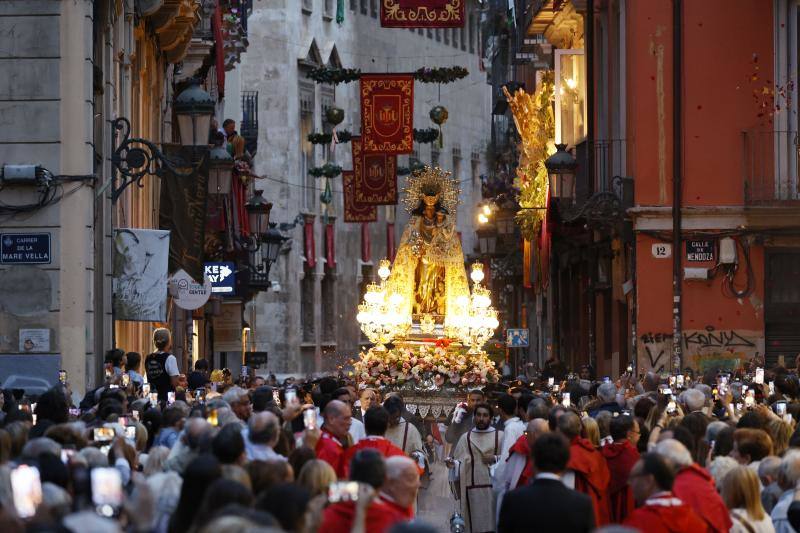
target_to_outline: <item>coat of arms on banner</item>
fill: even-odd
[[[351,171],[344,171],[342,175],[344,207],[344,219],[345,223],[373,222],[377,221],[377,210],[376,206],[365,205],[356,203],[353,183],[355,174]]]
[[[413,148],[413,93],[414,81],[411,75],[361,75],[360,82],[362,125],[362,146],[364,153],[381,153],[393,155],[411,153]]]
[[[465,0],[381,0],[380,18],[382,27],[417,28],[440,28],[463,27],[465,23]]]
[[[354,199],[357,205],[396,205],[398,200],[397,175],[397,156],[382,153],[368,154],[363,153],[361,138],[354,137],[351,142],[353,165],[353,173]]]

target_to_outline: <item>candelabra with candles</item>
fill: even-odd
[[[390,275],[390,263],[389,259],[382,259],[379,264],[378,274],[380,279],[380,283],[370,283],[367,287],[363,302],[358,307],[357,319],[363,332],[374,345],[376,351],[386,351],[385,344],[406,336],[411,327],[410,317],[404,316],[396,310],[402,308],[403,296],[397,292],[391,291],[387,281]]]
[[[474,355],[481,354],[483,346],[493,335],[499,324],[497,311],[491,304],[491,295],[489,290],[480,284],[484,280],[483,263],[475,262],[472,266],[470,277],[473,283],[472,291],[470,296],[463,296],[459,306],[465,314],[451,321],[448,335],[458,339],[465,345],[470,347],[469,354]]]

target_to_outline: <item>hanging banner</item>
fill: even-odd
[[[159,225],[161,229],[170,230],[169,271],[174,272],[182,268],[195,280],[202,280],[204,275],[204,257],[207,204],[208,158],[204,158],[204,162],[191,178],[180,177],[168,171],[165,178],[161,178]],[[192,161],[192,148],[165,144],[163,148],[167,156],[186,161]]]
[[[313,269],[316,267],[316,252],[314,230],[314,216],[308,216],[305,218],[304,233],[305,257],[306,263],[308,268]]]
[[[412,75],[385,74],[387,75],[361,75],[360,83],[362,126],[361,133],[363,153],[381,153],[393,155],[411,153],[413,148],[413,96],[414,81]]]
[[[326,224],[325,232],[326,240],[326,266],[330,269],[336,268],[335,249],[335,229],[333,223],[330,222]]]
[[[387,257],[390,261],[394,261],[395,256],[396,252],[395,241],[395,224],[392,222],[387,222],[386,227],[386,235]]]
[[[465,0],[381,0],[380,19],[382,27],[407,28],[440,28],[463,27],[465,23]]]
[[[166,321],[166,305],[168,285],[168,263],[170,248],[170,231],[137,229],[114,229],[113,279],[112,283],[114,319],[121,320],[161,322]]]
[[[344,219],[345,223],[352,223],[373,222],[377,221],[377,207],[373,206],[357,204],[355,202],[354,183],[354,173],[351,171],[343,171],[342,176],[343,189]]]
[[[354,136],[351,140],[353,167],[354,198],[356,204],[365,205],[396,205],[398,201],[397,172],[397,156],[380,153],[368,154],[363,153],[362,139]]]

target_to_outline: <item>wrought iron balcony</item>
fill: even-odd
[[[750,130],[742,133],[742,167],[745,205],[753,206],[782,205],[800,205],[800,180],[798,176],[798,163],[800,159],[800,139],[797,131],[759,130]]]

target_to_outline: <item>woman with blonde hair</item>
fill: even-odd
[[[597,421],[587,415],[581,419],[582,427],[582,436],[591,442],[595,448],[600,448],[600,430]]]
[[[792,425],[783,420],[775,418],[769,421],[767,425],[767,431],[772,440],[773,446],[773,454],[777,456],[782,456],[789,447],[789,441],[791,436],[794,431]]]
[[[733,523],[730,533],[771,533],[775,532],[770,516],[766,514],[762,505],[760,495],[760,486],[758,476],[752,469],[745,466],[738,466],[727,473],[722,481],[721,494],[722,498],[730,512]]]
[[[297,478],[297,484],[307,490],[311,498],[308,503],[305,516],[306,532],[317,532],[321,524],[323,511],[327,504],[327,495],[328,487],[338,480],[335,471],[327,462],[318,459],[314,459],[305,463],[300,472]]]
[[[307,462],[302,468],[297,479],[297,483],[308,491],[312,499],[319,494],[326,494],[329,486],[337,480],[336,474],[332,467],[325,461],[315,459]]]

